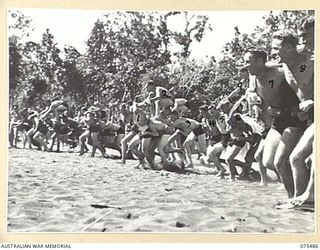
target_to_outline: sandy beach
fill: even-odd
[[[280,184],[276,182],[271,182],[266,186],[259,186],[258,182],[239,181],[233,182],[218,179],[213,173],[212,169],[195,165],[196,171],[183,174],[173,172],[136,169],[138,161],[129,160],[126,165],[119,164],[119,160],[100,158],[99,153],[96,158],[91,158],[89,154],[80,157],[75,153],[64,152],[60,153],[41,152],[36,150],[9,149],[7,232],[14,232],[201,232],[224,233],[315,233],[315,213],[302,210],[275,210],[274,205],[286,199],[286,193],[283,189],[279,189]]]

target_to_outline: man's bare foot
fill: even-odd
[[[191,163],[187,164],[186,164],[185,168],[189,169],[193,169],[194,167],[195,166]]]
[[[226,169],[222,168],[223,169],[220,169],[218,173],[215,175],[218,177],[222,177],[223,175],[223,178],[226,172]]]
[[[300,206],[307,203],[307,204],[311,204],[315,202],[313,201],[315,200],[309,199],[309,195],[307,194],[302,194],[302,195],[295,197],[290,200],[290,204],[294,205],[295,206]]]
[[[209,165],[208,157],[206,156],[202,156],[200,159],[200,163],[206,166],[210,166]]]
[[[261,181],[259,184],[259,186],[267,186],[268,185],[266,181]]]
[[[277,190],[285,190],[284,184],[282,182],[278,188],[277,186]]]

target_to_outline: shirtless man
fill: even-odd
[[[248,170],[250,167],[248,162],[243,163],[235,160],[235,158],[243,147],[245,146],[246,142],[250,142],[250,143],[254,142],[254,138],[253,131],[250,125],[244,121],[239,113],[234,114],[230,114],[230,118],[228,122],[230,126],[230,134],[231,138],[229,142],[229,145],[227,149],[227,153],[226,162],[229,168],[230,174],[230,180],[233,181],[235,180],[236,170],[235,166],[236,164],[243,168],[242,174],[244,178],[249,178],[249,172]]]
[[[21,132],[22,136],[23,148],[25,148],[27,140],[27,135],[26,137],[27,131],[29,131],[32,127],[32,123],[29,119],[28,121],[28,110],[29,109],[25,108],[20,112],[21,117],[21,121],[20,122],[17,126],[17,131]],[[16,143],[17,142],[15,139],[14,143]],[[16,147],[17,147],[16,144],[14,144],[15,146]]]
[[[146,159],[151,169],[157,169],[154,161],[155,155],[155,150],[160,140],[161,134],[160,136],[160,131],[164,128],[164,124],[152,118],[149,118],[144,112],[144,111],[138,108],[134,108],[134,123],[137,127],[139,132],[139,138],[132,138],[137,142],[130,142],[129,146],[132,152],[138,157],[140,164],[143,168],[147,168],[145,166],[144,159]],[[141,147],[141,150],[134,148],[130,147],[131,143],[140,143]]]
[[[103,158],[108,158],[108,156],[105,151],[105,149],[101,144],[99,140],[99,134],[101,130],[100,125],[100,120],[96,112],[100,110],[99,109],[93,106],[89,108],[89,109],[85,114],[85,118],[84,120],[86,124],[86,129],[81,135],[79,138],[80,145],[80,149],[79,156],[82,156],[85,152],[85,147],[86,139],[91,139],[92,143],[92,148],[91,157],[94,157],[95,155],[96,150],[99,149]]]
[[[294,188],[291,168],[289,162],[289,156],[298,141],[300,136],[305,128],[306,122],[300,120],[295,112],[297,109],[299,104],[299,100],[296,94],[287,82],[284,72],[280,67],[268,67],[265,65],[267,57],[265,52],[260,51],[249,51],[244,57],[247,69],[251,75],[250,81],[256,86],[256,91],[261,98],[268,104],[270,113],[275,117],[271,128],[266,136],[263,154],[263,165],[271,169],[275,166],[286,189],[289,197],[292,197],[294,193]]]
[[[298,29],[299,40],[299,44],[303,46],[301,51],[302,53],[306,53],[312,55],[314,54],[314,16],[309,16],[301,20],[301,24],[299,28]]]
[[[121,121],[123,122],[125,129],[125,134],[123,138],[122,138],[120,142],[121,148],[121,163],[124,164],[126,163],[128,147],[128,144],[132,139],[138,133],[137,129],[135,125],[133,125],[133,119],[132,102],[130,103],[122,103],[120,107],[121,117]],[[130,158],[132,158],[132,154],[130,154]]]
[[[155,118],[155,120],[160,122],[164,125],[163,129],[159,131],[161,136],[159,143],[157,147],[160,155],[163,166],[167,166],[165,165],[168,164],[168,158],[167,160],[168,153],[180,152],[180,151],[173,148],[168,145],[168,141],[171,136],[174,132],[172,128],[167,125],[166,124],[168,120],[171,113],[171,109],[170,106],[166,106],[168,107],[163,108],[160,112]]]
[[[120,154],[120,157],[122,157],[121,154],[122,153],[121,148],[121,142],[123,138],[125,135],[125,131],[123,127],[117,124],[110,121],[106,122],[100,121],[100,126],[101,130],[100,134],[103,140],[103,143],[105,147],[117,150]],[[111,134],[113,136],[108,136]]]
[[[280,33],[279,32],[274,34],[272,44],[272,53],[276,54],[280,57],[282,65],[287,81],[294,90],[300,101],[313,100],[314,90],[314,62],[309,54],[302,53],[298,53],[297,48],[298,40],[292,33],[288,32],[284,32]]]
[[[149,101],[155,104],[155,116],[158,116],[163,108],[169,107],[173,105],[174,103],[174,98],[170,91],[165,88],[160,86],[156,86],[155,89],[155,97],[149,99]]]
[[[18,105],[13,105],[13,109],[10,114],[10,120],[9,137],[10,147],[17,147],[18,135],[18,126],[21,122],[22,118],[18,109]]]
[[[236,88],[225,98],[230,101],[233,98],[239,96],[237,97],[241,97],[245,92],[248,87],[249,81],[249,73],[246,68],[241,68],[239,71],[239,81]]]
[[[206,149],[205,131],[200,123],[193,119],[182,117],[181,118],[178,111],[173,111],[171,114],[171,120],[166,123],[171,127],[176,129],[173,135],[168,139],[168,144],[170,144],[181,134],[185,139],[183,143],[183,146],[186,152],[187,160],[187,167],[193,168],[192,153],[192,147],[194,143],[195,139],[198,139],[199,146],[201,154],[205,155]]]
[[[226,100],[222,100],[218,105],[216,109],[212,108],[210,112],[211,112],[212,116],[214,116],[217,118],[215,120],[216,126],[221,134],[221,140],[217,143],[212,146],[210,145],[208,146],[206,155],[203,159],[204,163],[208,166],[209,162],[213,162],[215,166],[218,170],[219,171],[217,175],[218,177],[223,178],[224,178],[224,174],[226,170],[222,164],[220,162],[219,157],[223,150],[225,150],[228,145],[229,139],[230,141],[230,134],[228,130],[228,126],[227,124],[229,111],[230,111],[231,106],[230,102]]]
[[[264,145],[264,140],[273,122],[272,117],[268,112],[268,105],[256,92],[256,87],[252,81],[251,86],[247,89],[245,94],[235,103],[230,112],[229,116],[234,113],[240,104],[244,100],[248,101],[249,111],[247,115],[242,117],[253,127],[254,133],[256,133],[255,137],[256,141],[255,146],[250,148],[247,154],[245,160],[249,167],[255,158],[259,166],[260,180],[260,186],[267,185],[267,168],[263,165],[262,160]],[[274,171],[277,173],[275,169],[271,169]]]
[[[301,120],[309,119],[309,124],[312,123],[306,130],[296,146],[290,155],[290,161],[294,182],[294,197],[298,197],[303,194],[309,185],[309,177],[309,170],[306,165],[306,160],[312,154],[313,148],[312,146],[314,139],[313,111],[314,87],[314,64],[313,60],[314,38],[314,22],[313,18],[306,18],[302,24],[300,30],[300,40],[304,46],[303,52],[299,53],[296,48],[298,41],[291,33],[281,34],[276,33],[274,37],[273,48],[276,53],[277,51],[279,56],[284,65],[284,67],[287,79],[299,98],[301,102],[299,105],[299,116]],[[287,45],[286,44],[286,40],[293,41]],[[311,176],[314,170],[311,170]]]

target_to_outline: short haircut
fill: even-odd
[[[264,51],[258,50],[250,50],[252,51],[248,51],[248,53],[251,53],[255,60],[260,59],[258,58],[262,58],[263,62],[265,63],[267,60],[267,55]]]
[[[226,99],[222,99],[218,104],[216,108],[217,109],[221,109],[222,106],[231,105],[230,101]]]
[[[295,47],[298,43],[299,42],[297,37],[296,34],[290,31],[279,31],[273,34],[273,39],[277,39],[281,40],[282,43],[289,44]]]
[[[155,85],[155,82],[153,80],[149,80],[146,82],[146,86],[151,86]]]
[[[304,17],[301,21],[299,26],[299,30],[309,30],[314,28],[314,16],[308,16]]]
[[[208,110],[208,107],[210,107],[206,104],[202,105],[198,108],[201,110]]]
[[[244,67],[242,67],[239,71],[239,73],[243,73],[244,72],[248,73],[248,69]]]
[[[173,115],[179,116],[179,112],[175,110],[171,112],[171,115],[175,116]]]

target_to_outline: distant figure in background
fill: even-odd
[[[21,123],[22,119],[22,118],[19,111],[18,105],[13,105],[13,109],[10,113],[10,117],[9,132],[9,139],[10,147],[17,147],[18,137],[18,125]]]

